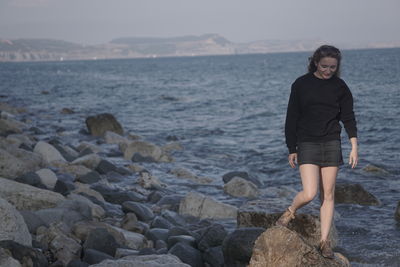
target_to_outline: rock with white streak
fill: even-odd
[[[41,189],[28,185],[16,182],[11,180],[5,179],[0,177],[0,197],[6,200],[13,205],[19,210],[31,210],[33,211],[46,208],[51,208],[56,206],[60,203],[66,199],[60,194],[47,190]]]
[[[35,146],[34,148],[34,152],[39,154],[42,155],[44,162],[49,165],[50,164],[57,161],[62,162],[67,162],[65,159],[57,149],[53,146],[43,141],[39,141]]]
[[[37,173],[35,174],[39,175],[41,181],[47,188],[51,190],[55,188],[54,187],[57,181],[57,176],[52,170],[48,169],[41,169],[35,172]]]
[[[203,219],[208,218],[214,219],[235,218],[237,217],[237,208],[231,205],[225,204],[217,201],[212,198],[206,196],[195,192],[190,192],[181,200],[179,208],[179,214],[184,215],[189,215]]]
[[[12,240],[21,244],[28,246],[32,246],[32,239],[27,226],[22,216],[16,209],[16,208],[3,198],[0,198],[0,240]]]
[[[75,160],[71,162],[71,164],[76,165],[82,165],[88,168],[93,170],[97,167],[101,160],[100,156],[99,156],[96,154],[92,153],[76,159]]]

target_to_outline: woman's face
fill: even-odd
[[[319,62],[315,62],[317,69],[314,73],[318,78],[323,79],[328,79],[330,78],[336,73],[338,64],[337,59],[330,57],[323,57]]]

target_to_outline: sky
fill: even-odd
[[[47,38],[63,40],[84,44],[96,44],[105,43],[120,37],[169,37],[215,33],[219,34],[231,41],[239,43],[260,40],[318,40],[334,43],[355,43],[359,44],[400,42],[400,0],[338,0],[332,1],[316,0],[157,0],[0,0],[0,39],[35,38]]]

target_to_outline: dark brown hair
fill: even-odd
[[[313,73],[317,70],[316,62],[318,63],[322,58],[327,57],[335,58],[337,61],[337,69],[334,75],[335,76],[340,77],[340,73],[341,53],[339,49],[333,46],[327,45],[322,45],[314,52],[313,56],[309,58],[308,72]]]

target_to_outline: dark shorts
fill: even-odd
[[[343,160],[341,146],[341,142],[338,140],[331,140],[333,141],[321,142],[303,142],[299,143],[297,151],[298,155],[298,165],[305,164],[313,164],[317,165],[321,167],[336,166],[343,165]]]

